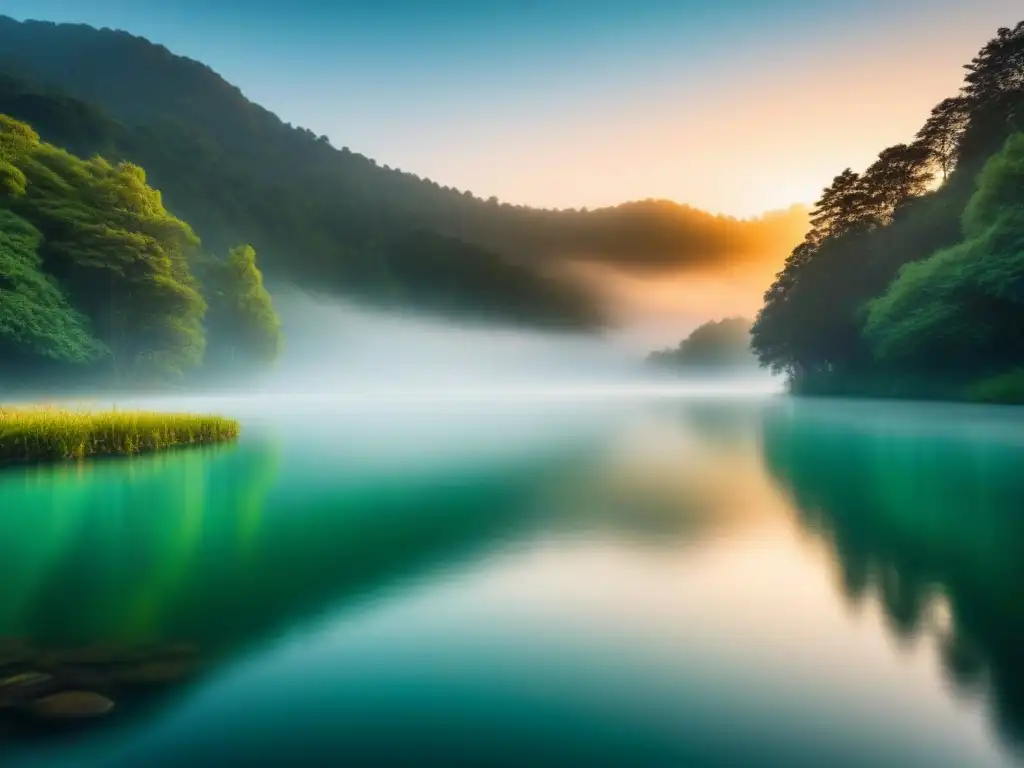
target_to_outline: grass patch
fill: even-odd
[[[132,455],[152,452],[182,446],[208,444],[233,439],[238,435],[239,426],[236,421],[215,416],[124,411],[88,412],[45,407],[29,408],[0,408],[0,464],[23,462],[76,459],[99,456]]]

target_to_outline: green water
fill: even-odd
[[[42,648],[185,643],[200,649],[203,670],[142,701],[121,702],[109,720],[86,728],[41,732],[9,722],[0,729],[0,765],[21,766],[480,765],[1000,766],[1018,764],[1024,732],[1024,411],[956,406],[763,400],[532,399],[518,402],[367,404],[219,403],[245,423],[237,445],[144,458],[0,471],[0,634]]]

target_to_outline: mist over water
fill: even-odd
[[[477,326],[290,297],[283,312],[289,346],[276,374],[208,392],[100,398],[120,406],[221,413],[241,420],[241,436],[231,444],[88,464],[15,468],[0,477],[0,541],[9,542],[0,575],[12,594],[0,608],[0,637],[23,637],[41,648],[134,647],[138,642],[193,647],[203,665],[144,700],[121,699],[111,725],[61,740],[38,739],[8,723],[11,768],[255,765],[415,764],[473,762],[498,765],[778,765],[1010,766],[1024,719],[1019,671],[1020,621],[1020,414],[990,407],[791,400],[771,378],[703,379],[665,376],[643,363],[646,351],[616,338]]]
[[[574,441],[601,440],[653,401],[756,400],[779,392],[782,386],[770,376],[688,379],[653,370],[644,363],[645,349],[613,335],[558,333],[503,326],[466,323],[413,314],[370,309],[347,303],[316,299],[300,292],[275,290],[285,329],[286,349],[274,372],[259,381],[223,382],[218,389],[154,395],[109,394],[80,401],[88,409],[109,406],[178,412],[216,413],[241,420],[246,435],[265,437],[314,465],[340,462],[352,474],[378,475],[401,467],[402,472],[464,471],[468,465],[484,470],[545,451],[558,451]],[[337,476],[311,467],[308,474],[321,478]]]
[[[464,399],[503,397],[590,397],[698,394],[759,395],[781,391],[780,382],[767,374],[714,379],[661,376],[643,364],[648,351],[621,334],[562,333],[448,320],[435,317],[370,309],[348,303],[320,300],[292,290],[278,298],[288,343],[277,371],[266,380],[262,391],[276,395],[343,395],[356,398],[417,397]]]

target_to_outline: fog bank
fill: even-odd
[[[767,374],[741,380],[688,382],[656,375],[643,361],[649,351],[627,333],[589,334],[549,332],[452,321],[429,316],[367,308],[350,303],[315,298],[295,290],[274,293],[284,322],[286,349],[276,371],[266,379],[263,390],[271,393],[379,395],[428,392],[455,397],[486,396],[496,393],[590,395],[606,396],[622,389],[673,392],[685,389],[710,394],[720,391],[773,391],[779,387]]]

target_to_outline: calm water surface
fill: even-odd
[[[236,445],[136,459],[0,471],[0,635],[43,650],[186,643],[201,653],[201,672],[142,700],[125,702],[103,724],[73,731],[27,731],[14,721],[0,723],[0,764],[6,766],[190,766],[408,764],[703,766],[999,766],[1019,764],[1024,730],[1024,414],[1015,409],[766,399],[521,398],[500,400],[370,401],[231,401],[210,406],[242,417],[245,435]]]

